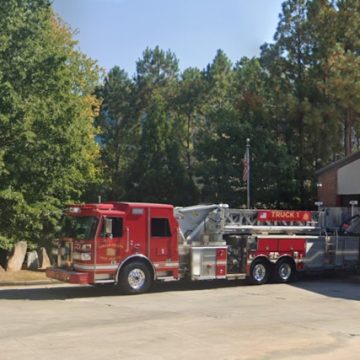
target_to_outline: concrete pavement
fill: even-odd
[[[226,360],[245,359],[340,359],[360,359],[360,281],[358,277],[308,279],[292,285],[271,284],[262,286],[251,286],[240,283],[220,282],[216,283],[168,284],[157,285],[152,293],[136,296],[121,296],[112,288],[100,288],[54,285],[16,288],[10,287],[0,288],[0,360],[37,359],[141,359],[222,359]]]

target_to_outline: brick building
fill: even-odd
[[[323,202],[324,206],[330,207],[337,206],[343,206],[345,207],[349,206],[349,201],[356,200],[360,203],[360,151],[359,151],[326,166],[318,170],[316,173],[318,181],[317,185],[318,191],[318,200]]]

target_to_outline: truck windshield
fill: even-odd
[[[78,239],[83,240],[89,240],[94,238],[96,231],[98,223],[98,217],[76,217],[66,216],[63,220],[62,228],[61,233],[62,237],[69,237]]]

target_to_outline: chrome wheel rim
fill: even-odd
[[[137,268],[132,270],[131,270],[128,276],[128,282],[131,288],[135,290],[137,290],[139,289],[144,285],[146,277],[144,272],[141,269]]]
[[[266,267],[262,264],[256,264],[253,269],[253,275],[254,279],[258,282],[260,282],[264,280],[266,276]]]
[[[292,269],[291,270],[291,266],[287,263],[283,263],[279,268],[279,276],[282,280],[286,281],[290,278]]]

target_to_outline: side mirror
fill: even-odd
[[[105,236],[108,237],[112,237],[112,219],[106,218],[104,219],[105,223]]]

